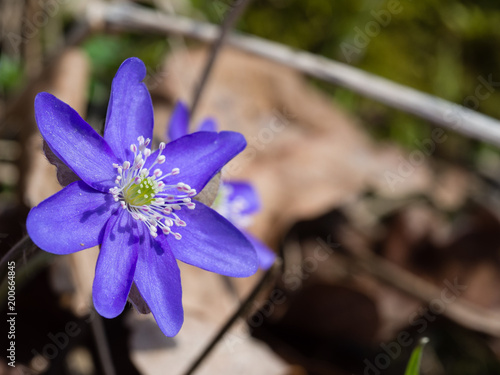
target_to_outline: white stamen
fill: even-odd
[[[141,137],[137,137],[138,145],[134,144],[130,145],[130,150],[134,153],[132,162],[126,161],[121,165],[114,163],[113,167],[117,169],[117,175],[115,179],[115,187],[108,189],[114,200],[119,203],[122,208],[127,210],[133,219],[144,223],[153,238],[158,236],[159,228],[164,235],[172,234],[178,240],[182,239],[182,234],[171,231],[173,226],[182,227],[188,225],[174,211],[182,215],[182,205],[190,209],[194,209],[196,205],[190,198],[196,194],[196,190],[183,182],[171,181],[172,176],[180,175],[180,168],[173,168],[170,173],[164,173],[161,168],[154,168],[155,164],[165,164],[166,158],[161,152],[166,149],[166,144],[162,142],[159,146],[159,151],[156,159],[148,168],[144,168],[147,158],[153,153],[148,147],[152,140]]]

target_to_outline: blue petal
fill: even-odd
[[[114,184],[116,172],[112,165],[117,159],[106,141],[69,106],[49,93],[39,93],[35,100],[35,115],[38,126],[43,137],[55,155],[67,165],[84,181],[92,187],[106,193]]]
[[[102,193],[91,188],[82,181],[76,181],[42,202],[31,210],[27,219],[27,227],[28,233],[35,244],[45,251],[57,254],[68,254],[98,245],[102,240],[106,223],[115,209],[119,207],[110,194]]]
[[[176,258],[181,261],[209,271],[232,277],[246,277],[254,274],[258,268],[258,260],[254,248],[241,232],[228,221],[216,212],[199,202],[197,202],[194,210],[184,209],[176,214],[187,223],[185,227],[174,228],[183,236],[180,240],[176,240],[171,234],[158,236],[157,240],[164,246],[168,243]]]
[[[199,124],[198,129],[197,131],[201,131],[216,132],[218,131],[217,123],[216,122],[213,118],[206,118]]]
[[[242,232],[249,241],[253,246],[257,254],[258,259],[260,268],[266,270],[270,268],[273,265],[276,258],[276,254],[258,239],[243,229]]]
[[[129,58],[122,63],[113,79],[110,98],[107,111],[106,122],[104,134],[104,138],[108,143],[121,162],[127,160],[132,162],[133,153],[129,149],[131,144],[137,144],[137,138],[141,136],[152,139],[154,120],[151,98],[146,86],[142,81],[146,75],[146,69],[143,62],[137,58]]]
[[[154,316],[157,323],[160,328],[165,335],[171,337],[176,335],[179,331],[183,323],[182,291],[181,288],[180,271],[176,261],[168,245],[161,247],[159,243],[148,235],[149,241],[145,247],[140,250],[135,273],[134,280],[140,293],[146,302]]]
[[[235,200],[243,200],[245,203],[245,208],[239,213],[244,214],[251,214],[256,212],[260,210],[260,200],[258,195],[256,191],[252,185],[246,182],[229,181],[225,181],[222,183],[230,188],[230,193],[228,197],[228,203],[230,204]]]
[[[115,213],[108,222],[104,236],[96,267],[93,285],[93,299],[96,310],[99,314],[107,318],[114,318],[122,312],[126,304],[133,279],[139,250],[145,241],[145,233],[143,224],[138,227],[137,223],[126,210],[121,209]]]
[[[183,102],[179,101],[176,105],[171,116],[168,127],[168,134],[167,136],[169,141],[173,141],[183,136],[188,134],[189,120],[189,110]]]
[[[224,131],[219,133],[207,132],[197,132],[187,135],[167,144],[165,149],[162,154],[166,156],[166,160],[164,164],[154,166],[153,170],[157,168],[161,169],[164,174],[170,173],[173,168],[180,168],[180,174],[164,180],[166,184],[175,184],[179,181],[189,185],[193,188],[200,192],[210,179],[215,176],[224,165],[245,148],[246,144],[245,138],[240,133]],[[158,155],[158,149],[150,156],[145,164],[145,168],[149,168]]]

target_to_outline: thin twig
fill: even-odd
[[[206,358],[214,348],[219,341],[239,318],[245,316],[252,307],[252,303],[263,289],[268,285],[272,283],[281,266],[281,261],[278,257],[272,267],[268,270],[266,272],[248,296],[242,303],[235,313],[227,320],[225,324],[205,348],[195,361],[191,364],[190,368],[186,371],[185,375],[192,375],[194,372]]]
[[[221,27],[220,35],[212,46],[207,62],[205,66],[199,82],[195,90],[193,100],[190,111],[190,119],[194,118],[194,114],[196,110],[205,87],[215,62],[229,32],[248,6],[252,0],[240,0],[235,7],[230,10]]]
[[[115,375],[116,373],[113,365],[112,358],[109,348],[109,345],[105,331],[102,317],[98,313],[94,311],[94,318],[91,322],[91,326],[98,352],[99,357],[102,367],[103,371],[105,375]]]
[[[390,285],[409,295],[416,297],[425,302],[430,303],[434,300],[442,300],[443,289],[380,257],[375,255],[369,256],[355,259],[355,263],[362,271],[367,273],[386,284]],[[451,303],[447,304],[443,314],[452,320],[470,329],[496,337],[500,337],[500,312],[484,308],[466,300],[457,298]],[[455,280],[448,280],[447,288],[455,282]]]
[[[34,96],[33,91],[47,76],[50,72],[54,65],[69,48],[80,44],[91,34],[91,25],[88,24],[86,19],[77,21],[66,38],[64,45],[50,52],[47,58],[47,62],[41,72],[35,77],[29,81],[20,93],[8,101],[4,111],[0,115],[0,132],[3,131],[8,119],[26,103],[28,97]]]
[[[22,254],[27,251],[31,251],[37,248],[36,246],[32,241],[28,234],[26,235],[15,245],[1,258],[0,263],[0,270],[3,270],[8,261],[18,258]]]
[[[426,280],[375,254],[368,249],[354,236],[344,236],[344,243],[349,244],[345,248],[351,249],[348,255],[333,254],[336,264],[344,269],[351,269],[367,274],[381,282],[394,288],[408,295],[430,304],[435,300],[443,300],[443,289]],[[467,328],[496,337],[500,337],[500,312],[484,308],[466,300],[456,295],[452,302],[446,304],[446,309],[441,313],[445,316]],[[456,279],[451,281],[445,280],[446,289],[460,280]],[[457,287],[455,291],[450,291],[456,294],[464,293],[465,291]]]
[[[232,33],[225,38],[227,44],[239,49],[288,66],[311,76],[346,88],[395,108],[412,114],[473,138],[495,145],[500,147],[500,121],[448,101],[393,82],[350,66],[310,53],[296,50],[281,44],[268,41],[257,37]],[[121,30],[182,35],[209,43],[215,42],[219,35],[217,26],[176,16],[160,15],[143,7],[129,4],[109,4],[101,13],[109,27]]]

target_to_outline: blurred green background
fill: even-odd
[[[494,47],[500,46],[500,4],[491,0],[436,1],[432,0],[370,0],[333,1],[329,0],[254,0],[239,23],[239,30],[341,61],[397,82],[449,100],[459,104],[466,104],[466,98],[474,93],[480,82],[477,77],[491,78],[500,82],[500,49]],[[95,108],[105,107],[109,91],[109,82],[117,66],[127,57],[134,55],[143,59],[148,67],[160,66],[164,55],[170,47],[164,38],[148,35],[122,35],[95,35],[85,42],[85,47],[91,57],[95,71],[90,94],[91,104]],[[409,149],[415,147],[414,140],[427,137],[431,129],[423,120],[392,109],[340,87],[315,81],[316,85],[331,95],[333,99],[359,117],[373,137],[394,141]],[[456,135],[451,137],[436,153],[437,157],[471,166],[485,154],[497,156],[496,149]],[[237,0],[220,0],[214,1],[190,0],[190,3],[178,2],[178,12],[182,15],[219,24]],[[23,68],[20,61],[3,54],[0,59],[0,95],[7,97],[23,83]],[[500,118],[500,93],[497,89],[475,109],[494,118]],[[67,24],[72,22],[67,16]]]
[[[491,0],[412,0],[352,0],[348,1],[316,0],[254,0],[238,25],[238,30],[340,61],[397,82],[460,104],[466,104],[466,97],[474,96],[482,78],[500,83],[500,2]],[[145,62],[150,80],[158,72],[170,46],[165,37],[127,33],[93,35],[82,44],[91,59],[93,70],[89,93],[91,116],[104,118],[112,79],[120,63],[129,56],[137,56]],[[429,123],[414,116],[393,109],[340,87],[310,79],[312,83],[329,95],[331,99],[359,118],[364,127],[377,139],[398,143],[409,150],[416,147],[415,140],[429,137],[432,127]],[[490,353],[484,347],[478,356],[473,349],[463,350],[454,346],[458,342],[480,344],[453,327],[437,335],[443,340],[435,345],[449,350],[437,352],[443,362],[449,364],[453,374],[484,374],[498,372],[498,361],[490,355],[480,358],[483,353]],[[500,164],[500,152],[492,147],[450,132],[446,143],[440,145],[433,158],[442,159],[480,170],[484,160],[496,160],[496,165]],[[14,97],[28,80],[23,57],[1,53],[0,58],[0,98],[4,101]],[[192,0],[178,3],[176,9],[180,15],[219,24],[237,0]],[[500,120],[500,91],[496,88],[487,99],[479,101],[478,111]],[[76,19],[63,14],[63,30],[70,30]],[[0,191],[4,192],[10,187],[0,185]],[[186,40],[188,45],[196,42]]]
[[[494,81],[500,81],[500,5],[497,1],[412,0],[342,1],[318,0],[309,1],[291,0],[255,0],[241,22],[241,30],[346,63],[397,82],[460,104],[467,105],[466,98],[474,93],[479,83],[478,76],[486,78],[491,74]],[[369,131],[377,138],[392,140],[410,149],[415,148],[414,140],[427,137],[431,129],[423,120],[392,109],[344,89],[320,82],[315,82],[338,102],[361,118]],[[486,153],[496,152],[492,148],[459,136],[454,136],[438,151],[436,156],[469,165]],[[500,120],[500,93],[497,89],[487,100],[480,101],[478,111]],[[191,0],[215,23],[220,19],[216,7],[201,0]]]

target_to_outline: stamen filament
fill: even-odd
[[[155,168],[153,172],[150,172],[155,165],[164,163],[167,159],[162,153],[166,146],[164,142],[160,143],[158,155],[149,168],[143,168],[152,153],[151,149],[147,147],[152,141],[141,136],[138,140],[138,145],[132,144],[130,148],[134,155],[132,164],[126,160],[122,165],[112,164],[117,170],[117,175],[115,181],[116,186],[109,190],[115,201],[120,202],[120,206],[128,211],[134,219],[143,222],[148,229],[152,237],[156,238],[158,234],[158,228],[166,235],[171,234],[178,240],[182,239],[182,234],[171,231],[173,226],[182,227],[187,225],[174,211],[180,211],[183,205],[189,209],[195,209],[195,204],[190,198],[196,194],[196,190],[181,181],[174,184],[165,184],[164,180],[180,174],[179,168],[173,168],[171,172],[164,174],[160,168]]]

